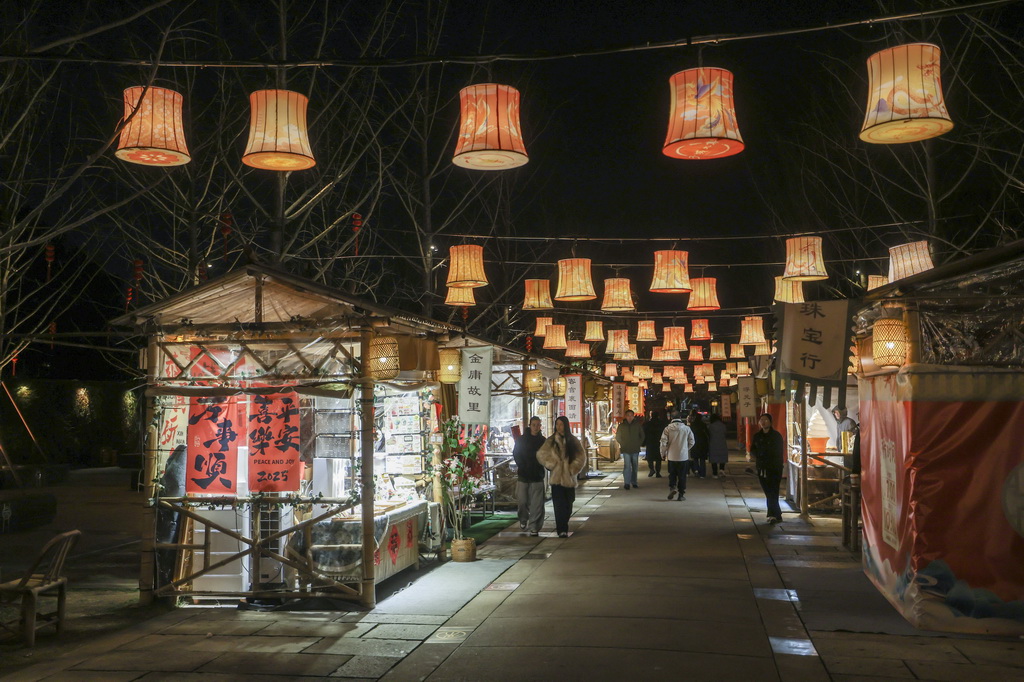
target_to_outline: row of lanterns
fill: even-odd
[[[943,101],[940,73],[940,49],[933,44],[913,43],[878,51],[867,60],[869,80],[868,103],[860,137],[864,142],[885,144],[918,141],[942,135],[954,127]],[[727,157],[741,152],[745,146],[738,128],[733,92],[733,74],[726,69],[702,67],[681,71],[670,77],[670,120],[662,152],[669,157],[683,159],[707,159]],[[460,127],[452,163],[475,170],[503,170],[521,166],[529,162],[520,124],[520,92],[515,88],[504,84],[488,83],[467,86],[460,91]],[[242,163],[258,168],[280,171],[304,170],[315,166],[307,128],[308,97],[293,91],[276,89],[255,91],[250,95],[251,115],[250,133]],[[182,120],[182,95],[166,88],[135,86],[124,90],[124,122],[116,155],[127,162],[156,166],[175,166],[190,162]]]

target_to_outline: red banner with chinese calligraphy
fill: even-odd
[[[238,403],[234,397],[201,397],[191,399],[189,405],[188,430],[188,454],[185,487],[187,493],[235,494],[237,490],[238,426]]]
[[[293,394],[252,395],[246,430],[249,452],[248,485],[250,492],[289,492],[298,491],[302,475],[300,440],[299,397]]]

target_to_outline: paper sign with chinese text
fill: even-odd
[[[737,378],[738,413],[740,417],[755,419],[758,417],[759,403],[756,391],[756,387],[755,378],[751,376],[746,376]]]
[[[459,386],[459,407],[458,414],[464,424],[488,424],[490,413],[492,346],[462,348],[462,365]]]
[[[729,395],[723,395],[721,403],[721,415],[720,415],[723,420],[732,420],[732,407],[731,400]]]
[[[302,473],[300,454],[299,396],[291,394],[252,395],[247,428],[249,453],[248,486],[251,492],[289,492],[298,491]]]
[[[187,493],[205,493],[234,494],[237,490],[237,467],[239,431],[244,434],[244,425],[239,425],[235,399],[230,397],[200,397],[190,399],[188,423],[188,437],[186,479],[185,485]]]
[[[571,429],[578,434],[582,428],[583,416],[583,386],[582,375],[576,374],[563,376],[566,382],[565,397],[565,415],[569,421]]]
[[[624,417],[626,397],[626,387],[624,383],[616,383],[612,385],[612,417],[616,422],[621,421]]]
[[[782,327],[780,355],[780,370],[783,378],[808,382],[819,385],[823,382],[845,383],[850,341],[849,301],[835,301],[780,304]]]

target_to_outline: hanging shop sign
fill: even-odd
[[[565,414],[569,421],[571,429],[577,433],[582,430],[583,422],[583,394],[582,375],[576,374],[565,375],[566,383],[565,406]]]
[[[622,420],[624,416],[626,397],[626,385],[623,383],[616,383],[612,385],[612,418],[617,422]]]
[[[201,397],[191,399],[189,407],[188,430],[188,458],[186,470],[186,493],[202,493],[235,494],[237,490],[238,428],[238,403],[234,397]]]
[[[729,395],[723,395],[721,403],[721,415],[720,415],[723,420],[731,420],[733,415],[732,414],[732,404]]]
[[[463,347],[461,375],[459,386],[459,416],[464,424],[488,424],[490,415],[491,373],[493,352],[491,346]]]
[[[805,385],[810,389],[809,404],[814,405],[817,389],[822,387],[825,407],[830,407],[832,387],[839,392],[838,407],[845,406],[846,370],[848,362],[848,350],[852,342],[850,300],[824,302],[780,303],[775,305],[776,317],[781,323],[776,391],[780,393],[787,382],[796,381],[797,397],[804,395]]]
[[[758,416],[758,401],[756,389],[756,379],[752,376],[745,376],[737,378],[737,388],[739,415],[742,418],[756,419]]]
[[[293,394],[252,395],[252,408],[248,418],[248,487],[251,492],[289,492],[298,491],[302,475],[302,463],[300,459],[300,425],[298,403],[299,397]]]

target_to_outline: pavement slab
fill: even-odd
[[[307,654],[281,654],[227,653],[219,656],[202,666],[197,672],[248,675],[274,675],[292,677],[304,677],[308,676],[319,677],[330,675],[351,659],[353,656],[328,654],[315,655]]]

